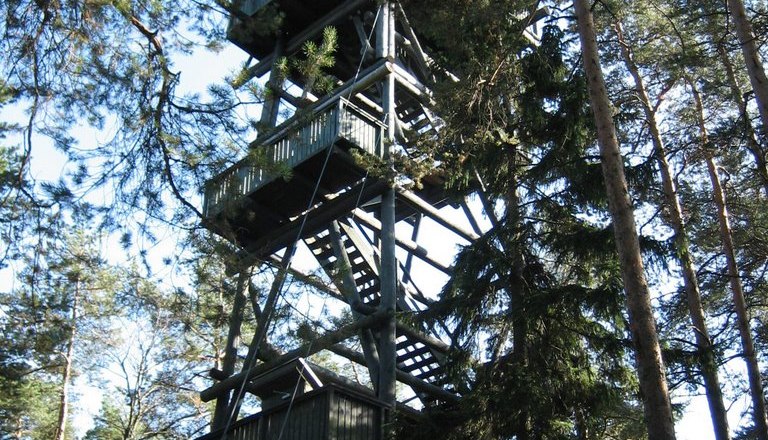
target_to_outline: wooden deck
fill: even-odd
[[[332,221],[342,209],[350,210],[363,198],[369,200],[382,192],[383,186],[372,179],[365,179],[367,171],[353,161],[350,150],[355,149],[377,157],[382,155],[381,134],[384,127],[376,118],[342,98],[321,103],[304,116],[300,113],[253,144],[256,159],[247,157],[212,179],[205,185],[203,210],[205,225],[226,238],[245,248],[256,243],[259,253],[268,253],[284,246],[283,239],[289,236],[313,199],[313,219]],[[311,233],[311,224],[304,230]],[[315,195],[315,187],[319,181],[320,185]]]
[[[374,117],[341,98],[337,102],[332,102],[325,108],[318,109],[316,114],[313,118],[297,116],[265,139],[256,141],[252,147],[257,150],[255,159],[250,157],[240,161],[222,173],[207,182],[205,189],[204,212],[205,217],[212,217],[222,212],[232,202],[252,194],[269,183],[281,178],[281,171],[289,171],[329,148],[341,142],[348,144],[346,150],[350,147],[356,147],[370,154],[381,157],[381,145],[379,141],[383,127]]]

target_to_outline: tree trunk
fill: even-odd
[[[699,361],[715,436],[717,440],[730,440],[727,416],[719,381],[716,361],[713,350],[713,345],[708,333],[697,276],[694,267],[693,259],[689,251],[689,242],[676,187],[666,155],[665,146],[657,122],[655,109],[651,102],[631,49],[625,41],[621,24],[617,21],[614,26],[620,44],[623,59],[635,82],[635,90],[641,102],[650,133],[655,155],[659,165],[662,182],[665,204],[668,211],[668,221],[674,232],[674,240],[678,258],[681,268],[690,320],[693,326],[696,343],[701,356]]]
[[[593,20],[587,0],[575,0],[575,7],[589,93],[596,124],[604,179],[613,223],[616,243],[627,300],[631,331],[635,348],[640,387],[644,405],[646,425],[650,440],[669,440],[675,438],[672,411],[647,283],[645,279],[633,209],[629,196],[619,147],[599,58]]]
[[[67,351],[65,355],[65,361],[64,370],[62,374],[62,386],[61,390],[59,411],[57,425],[54,436],[54,440],[63,440],[65,436],[67,421],[69,401],[68,399],[69,385],[71,377],[75,340],[77,335],[77,321],[78,317],[77,312],[80,290],[80,282],[78,278],[75,282],[74,296],[72,305],[71,320],[71,328],[67,345]]]
[[[699,125],[702,147],[705,153],[708,171],[713,189],[713,197],[716,206],[723,250],[727,263],[727,268],[743,351],[743,356],[746,364],[753,407],[753,420],[757,437],[761,440],[768,440],[768,423],[766,419],[766,411],[760,373],[750,329],[749,318],[738,269],[723,189],[719,177],[715,161],[709,149],[709,141],[703,111],[703,106],[699,92],[693,81],[687,79],[691,88],[695,103],[697,119]]]
[[[731,91],[732,97],[738,106],[740,115],[744,126],[744,135],[747,149],[749,150],[756,162],[757,172],[766,195],[768,198],[768,166],[766,163],[766,156],[757,139],[748,111],[746,102],[743,97],[741,89],[737,79],[729,56],[725,49],[722,45],[718,45],[718,53],[725,69]]]
[[[763,135],[767,135],[768,125],[768,82],[757,47],[751,24],[746,14],[744,3],[740,0],[728,0],[727,4],[734,22],[734,26],[742,51],[751,85],[755,94],[756,101],[762,125],[762,131]]]
[[[510,146],[507,158],[511,162],[512,176],[506,196],[506,226],[515,229],[513,241],[507,249],[512,260],[512,267],[509,279],[509,296],[510,302],[513,345],[511,360],[518,368],[527,369],[528,361],[528,323],[525,304],[525,299],[527,292],[527,284],[524,277],[525,262],[522,250],[524,245],[523,231],[520,209],[520,202],[518,190],[519,184],[517,177],[517,156],[518,152],[515,146]],[[530,422],[530,415],[526,403],[522,402],[520,406],[515,438],[521,440],[529,440]]]

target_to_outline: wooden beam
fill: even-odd
[[[349,224],[345,223],[341,223],[340,225],[350,240],[351,240],[374,275],[379,276],[379,261],[377,253],[376,255],[376,250],[371,243],[362,236],[359,231]]]
[[[377,327],[383,321],[390,318],[391,314],[387,312],[376,312],[376,313],[344,326],[333,332],[327,333],[313,341],[289,352],[272,361],[254,367],[250,369],[234,375],[204,390],[200,394],[202,401],[207,402],[232,389],[241,386],[243,381],[247,381],[275,367],[298,357],[307,357],[354,336],[360,329]]]
[[[345,298],[334,286],[323,282],[316,277],[291,267],[288,272],[295,278],[306,284],[326,293],[334,297],[335,298],[343,301]],[[274,254],[269,257],[269,262],[275,264],[279,264],[280,258]]]
[[[237,349],[239,344],[241,333],[241,326],[244,315],[244,309],[246,302],[246,296],[245,291],[249,288],[250,280],[250,270],[248,269],[239,274],[232,310],[230,314],[229,321],[228,335],[225,347],[225,353],[222,362],[222,368],[221,373],[223,377],[228,377],[234,373],[237,356]],[[217,399],[211,424],[211,429],[216,430],[222,428],[225,424],[227,419],[229,406],[229,392],[222,395]]]
[[[357,204],[358,198],[365,200],[378,194],[387,188],[387,183],[380,181],[366,181],[366,185],[359,184],[332,200],[324,203],[311,211],[304,225],[303,234],[309,234],[314,232],[353,209]],[[247,266],[264,256],[289,245],[297,238],[297,232],[303,222],[303,216],[278,228],[269,235],[250,244],[240,253],[241,259],[241,265]]]
[[[401,199],[419,211],[428,216],[439,224],[455,233],[471,243],[480,238],[477,234],[445,218],[440,211],[413,192],[403,189],[398,189],[398,194]]]
[[[469,207],[467,198],[466,196],[461,204],[461,206],[471,226],[476,234],[480,235],[484,234],[478,223],[477,220]]]
[[[460,400],[460,397],[442,388],[427,382],[397,368],[395,372],[397,380],[412,387],[415,390],[420,391],[447,401],[456,402]],[[341,356],[361,365],[365,365],[365,360],[363,355],[351,349],[340,344],[336,344],[329,347],[329,350]]]
[[[361,57],[365,53],[366,59],[374,57],[375,50],[370,44],[368,36],[365,31],[363,23],[359,16],[353,16],[352,20],[362,48],[361,51]]]
[[[422,102],[428,105],[434,105],[431,90],[424,85],[409,72],[396,63],[390,63],[390,72],[394,73],[398,83],[407,89],[417,98]]]
[[[396,5],[400,23],[405,32],[407,37],[407,45],[411,46],[416,61],[422,71],[422,74],[429,79],[434,81],[434,74],[430,79],[431,70],[429,66],[432,61],[424,51],[409,21],[401,4],[398,2]]]
[[[283,54],[284,42],[283,37],[278,35],[273,53],[274,54],[273,61],[270,68],[270,78],[266,85],[267,92],[265,101],[262,106],[262,112],[260,118],[260,122],[263,126],[274,127],[277,122],[280,99],[278,91],[282,90],[284,80],[279,73],[280,67],[278,61]]]
[[[398,245],[414,254],[425,262],[448,275],[452,275],[452,268],[430,257],[427,250],[411,240],[403,237],[399,234],[395,233],[395,240]],[[357,208],[352,211],[353,216],[377,232],[381,232],[381,222],[366,212],[358,208]]]
[[[352,265],[344,245],[338,221],[334,221],[329,229],[331,244],[338,263],[339,261],[343,267],[343,272],[341,279],[341,289],[344,293],[348,303],[352,309],[353,316],[357,319],[361,319],[362,314],[356,310],[362,303],[360,296],[354,277]],[[373,333],[370,329],[360,329],[359,336],[369,373],[376,388],[378,391],[379,365],[380,361]]]
[[[398,332],[418,341],[432,349],[442,354],[447,354],[450,350],[450,346],[442,341],[426,335],[415,329],[403,323],[398,323],[397,326]]]
[[[411,241],[417,242],[419,232],[423,216],[421,213],[418,213],[414,221],[413,228],[411,236]],[[410,275],[411,268],[412,266],[413,254],[409,253],[406,258],[405,269],[404,277],[406,277],[412,281],[412,277]]]
[[[286,250],[281,264],[274,279],[264,306],[261,313],[246,357],[240,374],[246,373],[251,371],[261,347],[262,343],[266,341],[266,336],[277,301],[281,293],[287,272],[289,266],[296,246],[295,242],[286,249]],[[242,404],[243,398],[243,394],[239,392],[233,395],[229,407],[229,416],[230,420],[237,420],[238,414]]]

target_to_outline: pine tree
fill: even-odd
[[[742,52],[751,85],[755,95],[756,102],[762,125],[763,134],[766,135],[768,128],[768,79],[757,46],[754,32],[750,21],[746,14],[746,9],[742,0],[727,0],[729,10]]]
[[[485,208],[494,226],[481,240],[465,249],[457,260],[455,273],[437,308],[442,320],[457,324],[451,335],[454,346],[463,348],[451,364],[460,381],[463,366],[472,370],[463,403],[453,411],[434,414],[437,424],[455,438],[590,438],[633,433],[640,422],[634,393],[636,386],[626,364],[616,359],[626,359],[626,329],[621,311],[618,265],[611,251],[611,232],[606,226],[605,198],[599,189],[599,164],[588,154],[590,122],[584,77],[570,74],[574,60],[568,58],[564,33],[555,26],[545,26],[539,47],[522,37],[531,4],[507,2],[502,11],[496,2],[419,2],[425,16],[409,16],[435,45],[435,56],[461,73],[459,81],[449,80],[435,84],[437,105],[446,124],[436,140],[422,139],[426,154],[438,155],[452,190],[460,194],[480,187],[489,201]],[[467,366],[467,360],[476,357],[488,360],[483,365]],[[579,216],[589,212],[601,220],[587,222]],[[489,341],[479,342],[476,334],[493,334]],[[488,208],[502,201],[503,214]],[[457,38],[468,43],[461,45],[451,44]],[[525,17],[515,22],[508,17]]]
[[[665,210],[674,234],[675,253],[680,265],[689,314],[697,347],[700,352],[698,356],[716,438],[724,440],[730,438],[726,411],[719,379],[714,345],[710,337],[703,307],[698,279],[691,251],[691,246],[673,173],[673,169],[669,163],[667,149],[658,124],[657,113],[658,104],[653,105],[635,57],[634,49],[626,38],[622,24],[616,20],[613,25],[621,50],[623,61],[632,77],[635,91],[644,115],[653,149],[653,153],[658,163],[662,182]],[[674,82],[674,76],[667,80],[671,87]]]
[[[600,64],[592,14],[586,2],[579,0],[574,3],[592,107],[595,117],[604,178],[613,220],[616,245],[621,263],[623,279],[637,359],[640,384],[644,401],[646,421],[649,437],[653,439],[675,439],[675,433],[671,405],[660,348],[650,301],[650,296],[643,269],[633,211],[627,188],[620,151]]]
[[[688,83],[691,89],[695,105],[702,146],[712,187],[712,192],[717,211],[717,215],[723,252],[727,261],[728,275],[731,287],[733,300],[737,317],[737,322],[743,351],[742,355],[746,365],[752,402],[753,420],[757,438],[764,439],[768,438],[768,422],[766,416],[765,400],[760,372],[754,347],[751,328],[735,252],[727,207],[717,165],[710,149],[708,131],[706,126],[702,101],[695,82],[689,78]]]

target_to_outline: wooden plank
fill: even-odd
[[[329,419],[328,432],[327,430],[329,440],[339,440],[338,435],[339,418],[338,416],[339,406],[337,398],[337,392],[332,387],[329,391]]]
[[[399,198],[420,212],[426,215],[442,226],[452,231],[469,242],[473,242],[480,238],[478,234],[468,230],[448,219],[438,210],[433,206],[414,193],[408,190],[397,188]]]

